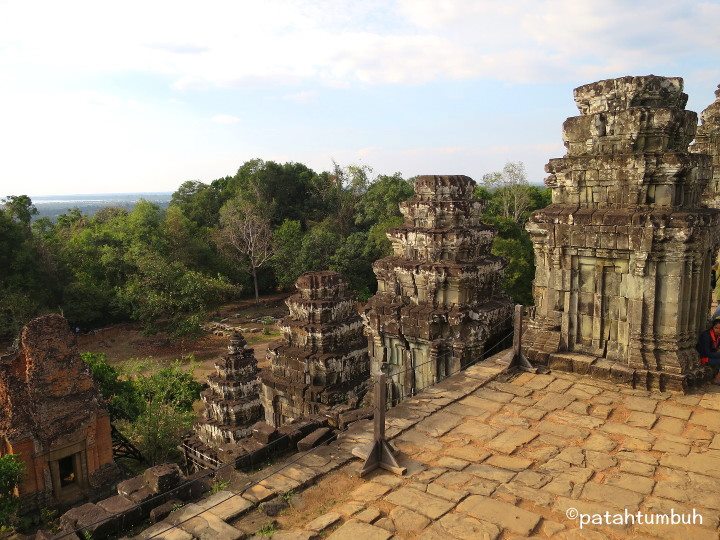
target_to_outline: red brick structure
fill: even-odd
[[[117,469],[113,462],[110,420],[89,370],[78,354],[75,338],[63,316],[52,314],[36,318],[22,329],[18,352],[0,358],[0,456],[9,453],[18,454],[25,464],[26,475],[18,490],[25,511],[42,506],[67,505],[84,499],[92,492],[103,487],[115,477]]]

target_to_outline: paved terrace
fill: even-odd
[[[688,395],[639,391],[580,375],[556,372],[540,375],[523,373],[510,378],[503,372],[509,358],[508,351],[448,379],[388,411],[388,433],[409,473],[402,479],[382,470],[362,479],[358,478],[360,462],[349,454],[354,446],[371,440],[371,422],[359,422],[333,444],[316,449],[290,465],[280,463],[266,480],[239,496],[226,491],[172,513],[165,521],[140,534],[143,539],[240,538],[253,534],[273,519],[278,522],[274,540],[323,537],[338,540],[417,538],[427,540],[542,537],[565,539],[642,538],[717,539],[720,509],[720,389],[705,386],[704,393]],[[565,515],[570,507],[584,513],[628,512],[663,513],[696,511],[702,515],[703,525],[663,525],[593,526],[582,530]],[[290,492],[291,507],[270,519],[255,506],[257,502]]]

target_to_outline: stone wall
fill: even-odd
[[[696,131],[696,113],[684,109],[687,99],[681,78],[647,76],[612,79],[581,86],[573,92],[581,115],[567,119],[562,127],[567,154],[546,164],[546,185],[552,189],[552,205],[533,214],[527,226],[534,245],[536,269],[533,291],[536,306],[523,339],[524,350],[530,361],[614,378],[639,387],[681,389],[701,374],[694,347],[709,310],[710,269],[720,240],[718,212],[701,206],[701,196],[711,176],[711,158],[687,151]]]
[[[36,318],[27,324],[21,331],[19,352],[2,358],[0,365],[0,454],[12,453],[19,454],[26,467],[26,475],[19,488],[19,494],[23,501],[22,512],[29,512],[41,506],[67,505],[83,499],[102,489],[109,478],[117,476],[113,462],[110,420],[88,367],[79,356],[75,338],[63,316],[53,314]]]
[[[59,519],[59,532],[39,531],[35,540],[50,540],[88,538],[98,539],[120,537],[125,532],[148,519],[152,522],[162,519],[176,508],[208,491],[209,481],[201,476],[187,478],[176,464],[162,464],[147,469],[141,474],[117,484],[117,494],[94,503],[90,502],[71,509],[63,514]]]
[[[347,283],[338,273],[329,271],[305,273],[296,282],[297,293],[285,300],[290,313],[280,323],[284,338],[269,345],[267,356],[271,367],[261,372],[263,405],[267,424],[277,427],[309,415],[328,414],[332,408],[347,405],[358,408],[367,390],[369,375],[369,362],[362,321],[356,310],[354,300],[349,296]]]
[[[474,180],[466,176],[419,176],[415,183],[415,196],[400,205],[405,225],[387,232],[395,254],[375,262],[373,266],[378,282],[378,292],[366,305],[363,315],[366,322],[373,372],[388,363],[391,370],[388,400],[394,403],[428,385],[433,384],[483,356],[488,344],[511,328],[512,303],[500,290],[504,260],[489,254],[496,231],[480,223],[481,203],[473,199]]]

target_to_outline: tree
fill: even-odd
[[[25,322],[44,307],[54,304],[57,299],[57,289],[55,281],[52,257],[46,247],[44,239],[34,235],[29,221],[32,213],[28,208],[34,208],[29,198],[23,197],[8,197],[0,208],[0,338],[9,338],[15,334]]]
[[[197,181],[185,181],[180,186],[172,195],[170,207],[175,207],[180,209],[185,216],[199,226],[208,227],[216,226],[219,215],[219,211],[224,201],[223,196],[219,187],[220,181],[215,181],[210,185]],[[229,180],[229,176],[228,178],[220,180]]]
[[[363,227],[367,227],[394,217],[400,216],[399,203],[412,197],[414,190],[413,185],[402,177],[399,172],[391,176],[381,175],[371,184],[358,203],[356,212],[355,223]]]
[[[159,400],[154,400],[147,403],[146,409],[129,427],[130,437],[147,461],[153,465],[170,461],[175,461],[179,459],[180,455],[178,448],[185,433],[191,429],[195,416],[193,412],[180,410],[172,405]]]
[[[520,184],[518,190],[521,196],[516,199],[511,197],[513,188],[493,186],[492,181],[483,185],[476,187],[474,195],[484,203],[483,221],[497,229],[498,233],[493,242],[492,253],[505,259],[507,263],[503,278],[503,289],[518,303],[529,305],[533,303],[532,286],[535,271],[533,245],[528,234],[524,229],[524,225],[532,211],[550,204],[551,194],[548,188]],[[523,175],[513,173],[511,176],[517,178]],[[498,176],[503,173],[493,173]]]
[[[269,221],[263,217],[251,206],[238,201],[232,201],[222,208],[220,218],[220,228],[216,236],[216,240],[220,249],[225,251],[229,256],[239,261],[248,261],[253,279],[256,303],[259,303],[259,294],[257,274],[258,270],[269,261],[272,255],[273,239]]]
[[[153,464],[176,460],[180,457],[178,448],[186,432],[191,429],[195,416],[192,408],[194,403],[200,396],[202,385],[194,379],[192,365],[188,371],[182,369],[178,360],[169,366],[162,368],[151,375],[145,377],[139,376],[133,379],[134,387],[144,403],[144,407],[140,415],[136,417],[129,428],[130,436],[148,461]]]
[[[301,228],[301,222],[294,220],[285,220],[273,233],[273,254],[271,263],[273,268],[278,285],[283,289],[287,289],[291,287],[302,272],[300,264],[299,255],[302,245],[304,235]]]
[[[182,411],[192,411],[193,404],[200,396],[202,385],[196,381],[193,375],[194,367],[194,361],[191,360],[191,366],[189,370],[183,370],[179,361],[175,361],[169,366],[161,368],[150,376],[142,377],[137,377],[134,381],[136,389],[147,403],[157,402],[170,405]]]
[[[272,226],[279,226],[285,219],[298,220],[306,227],[309,216],[313,215],[318,207],[323,207],[323,202],[317,198],[318,193],[316,188],[319,180],[323,183],[314,171],[301,163],[279,163],[254,159],[242,165],[228,186],[234,189],[234,195],[242,202],[262,211],[262,215],[269,220]]]
[[[19,504],[19,500],[15,494],[15,488],[22,480],[25,470],[24,464],[18,455],[12,454],[7,454],[0,457],[0,533],[4,529],[12,526],[14,516]]]
[[[331,257],[330,269],[343,274],[347,279],[351,289],[355,291],[361,300],[367,300],[371,295],[371,282],[375,280],[372,270],[372,260],[369,260],[365,249],[368,243],[368,234],[364,232],[357,232],[351,234],[343,240],[339,247]]]
[[[97,353],[87,352],[81,354],[81,358],[89,365],[92,374],[107,405],[109,414],[112,421],[126,420],[132,422],[145,410],[146,401],[132,380],[121,377],[121,373],[113,366],[109,364],[104,353]]]
[[[311,228],[304,236],[302,240],[302,245],[298,255],[299,259],[300,269],[304,272],[325,270],[330,267],[332,261],[332,257],[338,248],[342,239],[333,229],[329,223],[321,223]]]
[[[175,460],[181,457],[177,449],[184,435],[192,426],[194,419],[193,404],[200,396],[202,385],[195,380],[192,367],[188,370],[182,369],[179,361],[162,368],[147,376],[125,374],[109,364],[104,354],[92,353],[83,353],[82,358],[90,367],[94,378],[100,389],[102,396],[106,400],[111,417],[139,448],[145,458],[152,464]]]
[[[366,193],[370,184],[369,175],[373,170],[365,165],[349,165],[343,168],[333,161],[333,171],[330,175],[333,185],[334,200],[328,219],[332,220],[334,230],[344,237],[352,233],[356,224],[356,214],[359,202]]]
[[[182,263],[168,260],[154,253],[146,253],[134,258],[137,269],[122,286],[117,288],[117,303],[134,319],[144,324],[146,332],[153,332],[164,327],[176,336],[195,335],[200,332],[203,319],[209,308],[220,303],[237,294],[239,287],[231,285],[223,276],[211,277],[199,272],[187,269]]]
[[[499,206],[501,217],[514,220],[517,224],[525,221],[529,209],[533,201],[531,190],[527,180],[524,163],[519,162],[507,162],[502,171],[485,174],[482,179],[484,185],[495,191],[493,199]]]
[[[33,216],[38,214],[38,210],[27,195],[21,195],[19,196],[7,196],[2,201],[4,210],[10,218],[28,227],[29,227]]]

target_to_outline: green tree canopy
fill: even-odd
[[[28,227],[29,226],[33,216],[38,214],[38,210],[27,195],[21,195],[19,196],[7,196],[2,201],[3,210],[10,218]]]

